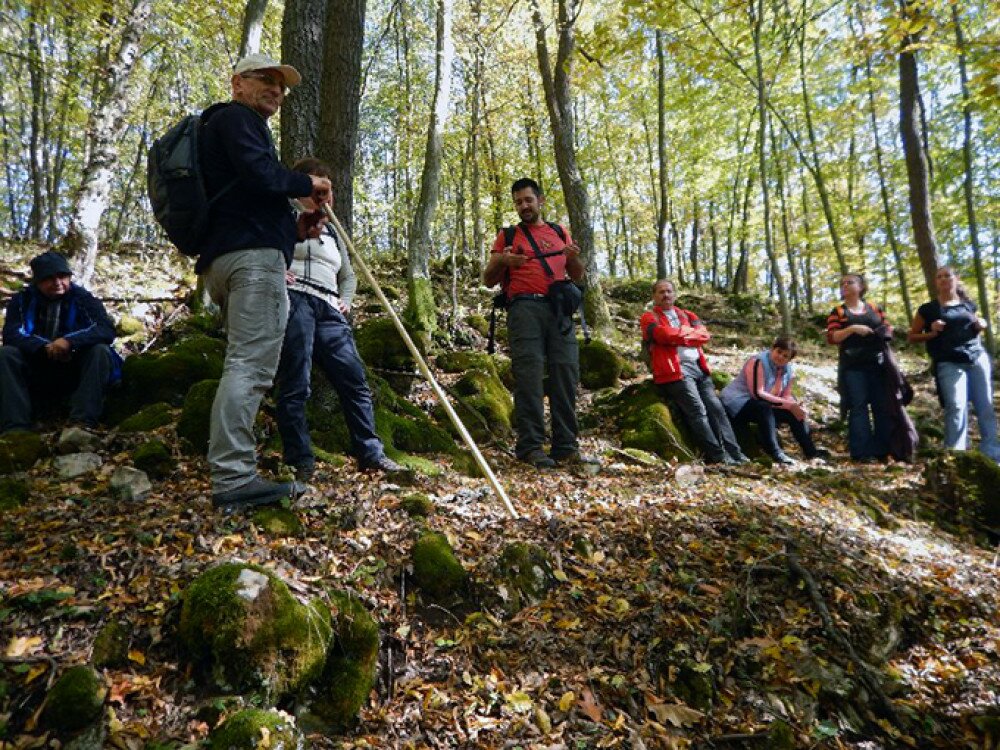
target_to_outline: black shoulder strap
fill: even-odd
[[[566,234],[564,228],[560,224],[553,222],[546,222],[547,225],[556,232],[560,239],[565,243],[567,240]]]
[[[529,229],[528,225],[521,223],[519,226],[527,238],[536,257],[542,265],[546,273],[550,278],[554,278],[555,275],[541,251],[535,239]]]
[[[517,227],[513,225],[511,226],[506,226],[503,228],[504,240],[504,246],[508,247],[512,246]]]

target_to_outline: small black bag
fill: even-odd
[[[558,318],[571,318],[581,306],[583,299],[583,292],[577,284],[570,280],[551,282],[547,296],[554,312]]]

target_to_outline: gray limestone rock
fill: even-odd
[[[71,479],[95,470],[103,464],[103,460],[99,455],[89,452],[81,452],[55,457],[54,465],[59,478],[64,480]]]
[[[60,435],[57,444],[57,451],[62,455],[77,453],[93,453],[100,449],[103,443],[101,436],[80,427],[74,426],[65,428]]]
[[[131,467],[117,467],[109,479],[109,488],[113,497],[118,500],[131,501],[138,501],[143,499],[153,487],[145,472]]]

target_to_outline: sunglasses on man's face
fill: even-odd
[[[241,74],[241,78],[258,80],[268,86],[275,86],[282,90],[282,94],[287,94],[289,90],[285,85],[283,79],[267,73],[250,72]]]

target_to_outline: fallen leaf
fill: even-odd
[[[584,688],[582,697],[578,703],[578,705],[583,713],[595,723],[600,723],[602,719],[602,707],[596,700],[591,690]]]
[[[558,707],[564,713],[569,711],[575,703],[576,699],[576,695],[573,691],[569,691],[564,693],[559,702]]]
[[[692,725],[704,718],[704,714],[683,704],[671,704],[662,703],[647,705],[648,709],[654,714],[660,723],[669,722],[676,727],[682,727]]]

